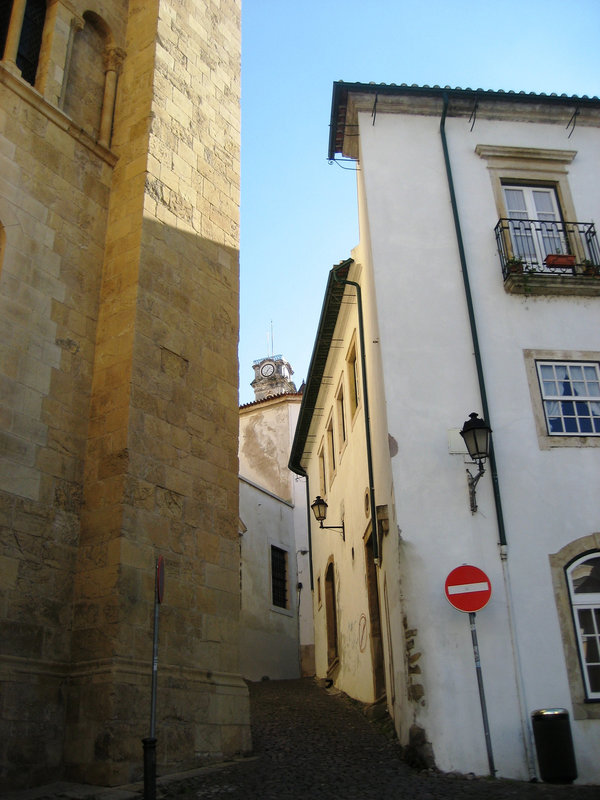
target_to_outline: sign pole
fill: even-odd
[[[470,627],[482,715],[489,768],[491,777],[495,777],[496,770],[493,757],[490,732],[484,690],[475,621],[477,612],[486,606],[491,596],[491,582],[484,571],[472,565],[463,564],[450,572],[446,579],[445,586],[446,598],[453,607],[461,612],[469,614]]]
[[[476,612],[469,612],[469,618],[476,672],[482,714],[489,769],[491,777],[495,777],[496,770],[494,763],[487,710],[483,682],[477,635],[475,622],[476,616]]]
[[[151,700],[150,729],[150,736],[143,739],[144,769],[144,800],[156,800],[156,744],[157,740],[155,734],[158,655],[159,607],[163,597],[164,585],[164,560],[162,556],[156,560],[154,590],[154,620],[153,643]]]

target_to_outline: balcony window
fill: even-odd
[[[510,292],[530,294],[555,294],[600,295],[600,253],[594,223],[565,221],[559,217],[554,193],[550,190],[528,190],[529,198],[524,188],[505,187],[506,195],[509,217],[500,219],[496,226],[495,231],[505,289]],[[527,206],[527,199],[544,207],[544,211],[537,208],[537,216],[531,216],[531,208]]]

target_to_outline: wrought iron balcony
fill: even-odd
[[[581,222],[546,221],[538,219],[515,219],[501,218],[494,229],[506,290],[512,292],[539,294],[547,293],[600,295],[600,252],[594,224]]]

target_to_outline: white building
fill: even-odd
[[[240,563],[241,567],[240,666],[242,675],[249,680],[294,678],[314,674],[314,648],[305,482],[289,470],[287,465],[302,396],[291,381],[292,370],[288,362],[280,356],[272,356],[254,362],[255,378],[252,384],[257,400],[240,407],[239,452]]]
[[[329,156],[357,161],[360,243],[351,258],[331,271],[290,462],[291,469],[308,477],[310,499],[319,493],[329,504],[326,525],[345,525],[343,531],[319,531],[313,522],[312,547],[317,675],[329,674],[340,688],[363,701],[374,701],[383,689],[401,741],[443,769],[528,779],[539,771],[530,715],[537,709],[556,707],[568,710],[580,782],[600,782],[600,532],[600,301],[599,252],[593,220],[600,219],[600,103],[598,99],[340,82],[334,85]],[[486,742],[468,616],[452,608],[445,595],[446,576],[462,563],[476,565],[489,577],[493,595],[475,619],[490,732]],[[493,428],[493,446],[471,508],[466,471],[477,477],[458,432],[473,411]]]

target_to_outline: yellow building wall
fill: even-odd
[[[148,735],[155,558],[165,556],[166,596],[161,608],[157,726],[159,772],[191,767],[250,747],[247,690],[238,675],[237,634],[239,599],[237,448],[237,389],[240,9],[238,0],[66,3],[56,2],[47,16],[35,90],[6,59],[0,65],[0,316],[4,328],[0,350],[1,416],[0,512],[4,528],[0,553],[2,648],[0,678],[3,682],[0,758],[8,787],[66,776],[107,785],[127,782],[141,775],[141,738]],[[98,75],[104,76],[104,94],[99,98]],[[114,114],[106,114],[115,87]]]

